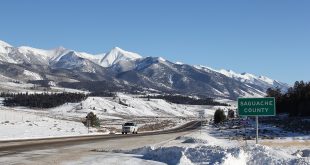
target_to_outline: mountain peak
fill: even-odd
[[[100,61],[100,65],[104,67],[108,67],[121,61],[129,61],[139,59],[143,57],[139,55],[139,54],[127,51],[124,50],[118,47],[115,47],[109,51]]]
[[[14,47],[12,45],[8,44],[8,43],[1,40],[0,41],[0,46],[5,47]]]
[[[110,50],[121,51],[125,51],[119,47],[116,46],[114,47]]]
[[[107,54],[114,55],[121,55],[125,56],[129,58],[136,59],[141,58],[143,57],[139,55],[139,54],[131,52],[124,50],[119,47],[115,46],[117,47],[115,47],[109,51],[110,52],[106,54],[109,55]]]
[[[62,51],[67,50],[65,47],[61,46],[58,47],[53,50]]]

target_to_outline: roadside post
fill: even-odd
[[[204,110],[200,110],[199,112],[198,110],[199,119],[201,124],[200,129],[200,135],[202,131],[202,123],[205,116],[205,111]]]
[[[86,125],[87,123],[88,131],[88,135],[90,131],[89,130],[91,124],[91,120],[87,118],[86,123],[87,121]]]
[[[256,144],[258,144],[258,116],[276,116],[275,99],[274,97],[267,97],[265,98],[238,98],[238,112],[239,116],[243,117],[248,116],[255,116],[256,120]]]

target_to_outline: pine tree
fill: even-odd
[[[214,114],[214,123],[217,124],[224,121],[225,119],[226,121],[226,116],[223,110],[219,109],[217,109]]]

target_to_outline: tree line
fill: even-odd
[[[275,97],[276,101],[276,108],[277,114],[282,113],[287,113],[291,116],[310,116],[310,82],[298,81],[296,81],[293,87],[289,88],[287,92],[285,93],[281,93],[281,90],[278,88],[274,88],[276,89],[271,88],[267,89],[267,97]]]
[[[71,88],[83,90],[87,90],[93,93],[94,95],[99,96],[107,96],[106,94],[118,92],[124,92],[133,94],[137,94],[143,92],[144,90],[140,87],[136,85],[125,85],[127,84],[118,85],[115,83],[103,80],[104,81],[90,81],[70,82],[61,82],[58,84],[62,87],[67,88]]]
[[[0,97],[4,97],[3,105],[6,106],[23,106],[33,108],[51,108],[59,106],[69,102],[74,103],[79,102],[86,99],[89,96],[82,93],[44,93],[36,94],[20,93],[14,94],[16,93],[2,93],[1,92]]]
[[[172,103],[180,104],[195,105],[209,105],[228,106],[228,104],[224,103],[217,102],[215,101],[211,98],[195,98],[186,96],[178,95],[152,95],[154,96],[147,95],[149,96],[144,96],[141,98],[147,98],[148,100],[153,99],[162,99]]]

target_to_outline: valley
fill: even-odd
[[[244,118],[238,116],[238,98],[260,98],[269,95],[279,100],[280,96],[287,99],[285,93],[289,90],[298,93],[299,89],[296,85],[292,89],[288,84],[263,76],[257,76],[247,73],[240,74],[230,70],[216,70],[209,67],[169,61],[161,57],[145,57],[116,47],[106,53],[95,55],[67,49],[62,47],[50,50],[45,50],[22,46],[17,48],[1,41],[0,48],[0,145],[0,151],[0,163],[6,163],[17,164],[21,161],[25,164],[95,164],[105,162],[117,164],[119,160],[133,164],[276,164],[310,164],[309,155],[309,132],[308,127],[304,126],[300,129],[295,125],[296,121],[305,125],[309,124],[307,116],[294,119],[285,113],[274,117],[264,117],[260,119],[259,144],[255,144],[255,119],[250,117]],[[122,128],[125,122],[135,123],[138,129],[138,134],[122,135]],[[270,105],[270,102],[242,102],[242,105]],[[215,123],[216,111],[222,111],[224,118],[219,123]],[[267,111],[267,108],[248,108],[248,112]],[[285,120],[292,121],[290,126],[286,125]],[[95,118],[89,119],[89,115]]]

